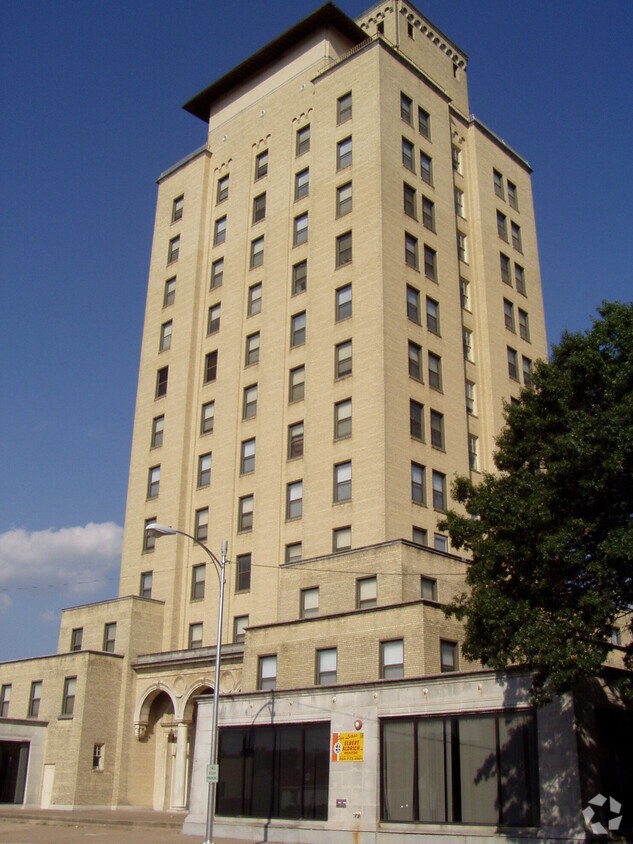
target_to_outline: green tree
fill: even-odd
[[[549,362],[536,363],[532,389],[523,389],[519,403],[506,408],[506,425],[497,440],[494,475],[486,473],[476,486],[462,476],[453,483],[454,498],[465,507],[467,516],[450,510],[441,526],[450,536],[454,546],[472,552],[467,578],[469,589],[447,608],[447,613],[465,621],[464,655],[498,669],[517,663],[534,671],[532,698],[538,704],[572,687],[579,679],[599,674],[611,646],[612,627],[632,624],[629,612],[633,605],[633,304],[604,302],[591,329],[585,333],[564,333]],[[633,668],[633,645],[626,646],[626,667]]]

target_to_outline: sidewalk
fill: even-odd
[[[29,808],[24,809],[18,806],[0,805],[0,841],[4,844],[85,844],[87,838],[97,844],[200,844],[204,836],[185,835],[181,832],[186,813],[159,812],[143,809],[82,809],[64,810]],[[235,839],[214,837],[214,844],[241,844]]]

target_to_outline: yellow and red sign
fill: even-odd
[[[349,732],[347,733],[332,733],[332,754],[331,758],[332,762],[363,761],[364,757],[364,734],[361,732]]]

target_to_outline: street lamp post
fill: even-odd
[[[219,579],[219,601],[216,646],[215,673],[213,697],[212,727],[211,736],[210,765],[217,765],[218,711],[223,613],[225,574],[225,568],[227,561],[228,540],[223,540],[221,547],[221,559],[219,560],[207,546],[194,536],[183,531],[168,526],[155,523],[151,523],[146,526],[146,532],[155,536],[172,535],[181,535],[190,539],[205,551],[213,563]],[[216,787],[215,778],[208,786],[205,844],[213,844],[213,821]]]

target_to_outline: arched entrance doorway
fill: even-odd
[[[135,750],[135,768],[136,776],[132,776],[129,786],[130,801],[133,805],[150,806],[157,810],[167,810],[172,809],[175,761],[177,741],[177,732],[174,716],[174,703],[167,691],[162,688],[156,688],[147,693],[140,707],[136,730],[138,741]]]

